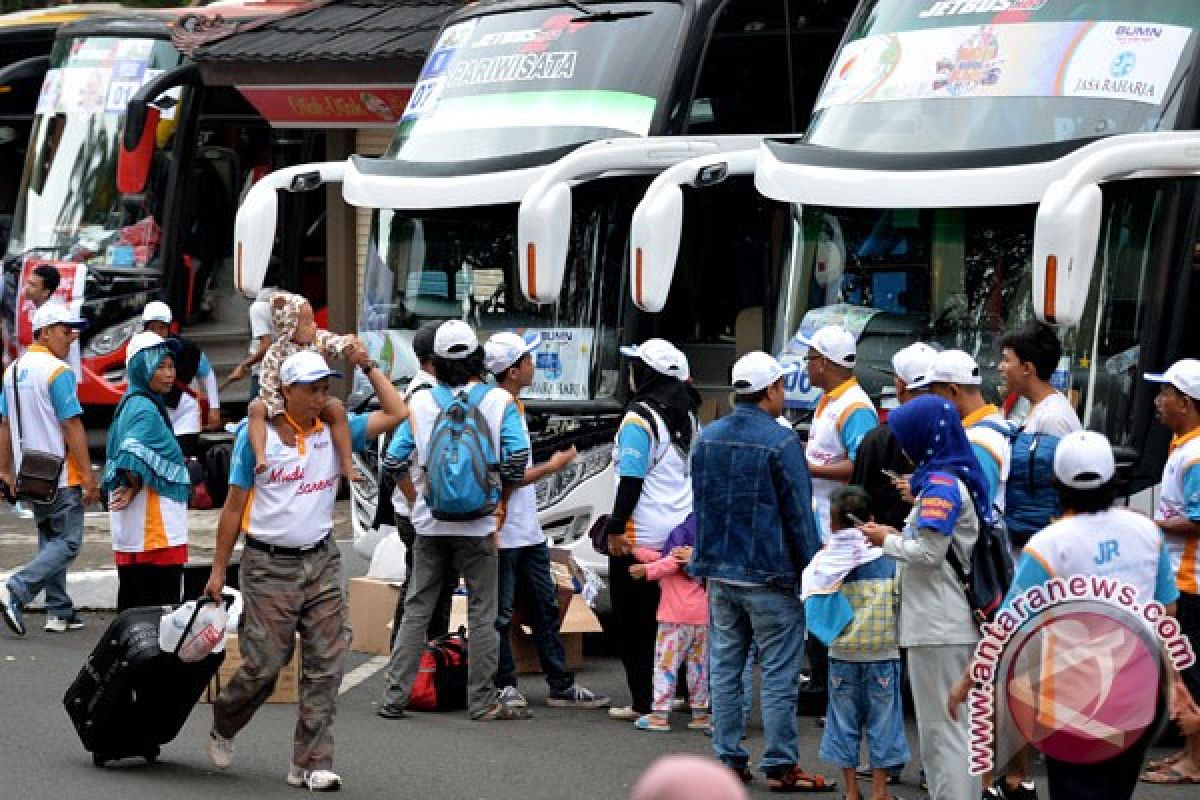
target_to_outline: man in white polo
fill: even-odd
[[[206,594],[217,599],[225,583],[226,567],[240,530],[246,533],[241,566],[241,589],[245,603],[239,626],[239,643],[243,663],[214,703],[209,753],[213,765],[224,770],[232,761],[234,736],[245,726],[268,697],[280,671],[292,656],[295,633],[300,632],[301,661],[300,698],[291,765],[286,777],[287,784],[321,792],[339,788],[342,780],[333,770],[333,718],[350,636],[340,554],[332,535],[334,503],[342,476],[330,431],[318,418],[329,398],[330,378],[338,376],[315,351],[302,351],[285,360],[280,371],[287,421],[295,430],[295,445],[289,446],[268,426],[267,450],[272,454],[271,469],[256,475],[246,427],[242,428],[234,445],[228,495],[218,523],[216,548]],[[349,422],[354,448],[365,448],[368,441],[395,428],[407,415],[407,407],[391,382],[362,349],[355,349],[350,360],[363,369],[379,401],[381,410],[366,414],[350,414]]]
[[[918,384],[950,402],[958,412],[972,449],[984,472],[992,505],[1002,514],[1004,510],[1004,495],[1011,457],[1010,426],[999,409],[984,399],[982,392],[982,377],[977,362],[963,350],[953,349],[937,354],[925,379]]]
[[[823,538],[829,531],[829,502],[833,491],[850,480],[859,446],[866,434],[878,425],[878,415],[873,404],[854,376],[856,361],[856,341],[852,334],[841,326],[829,325],[819,329],[810,336],[799,335],[799,342],[809,348],[804,360],[811,385],[824,391],[814,415],[806,448],[806,460],[812,480],[814,506]]]
[[[5,371],[0,401],[0,478],[11,490],[20,471],[24,451],[41,451],[65,458],[54,499],[47,503],[31,503],[38,531],[38,552],[34,560],[12,574],[0,589],[0,610],[9,628],[22,637],[26,632],[22,611],[43,589],[46,593],[47,631],[57,633],[84,627],[66,590],[66,571],[82,545],[84,506],[98,500],[98,482],[93,474],[76,386],[76,376],[65,361],[85,322],[59,303],[46,302],[33,315],[34,344]]]

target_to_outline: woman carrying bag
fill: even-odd
[[[686,357],[666,340],[651,339],[636,347],[621,347],[621,354],[631,359],[630,369],[633,398],[619,429],[614,450],[617,478],[616,499],[604,531],[609,555],[609,576],[614,628],[631,696],[631,706],[610,708],[610,717],[631,721],[652,712],[652,686],[660,593],[657,583],[633,579],[629,568],[639,564],[633,554],[634,547],[661,549],[669,535],[693,510],[689,457],[697,426],[695,414],[700,398],[686,382],[690,374]]]
[[[163,399],[175,382],[174,343],[148,331],[134,335],[127,348],[127,390],[118,405],[107,437],[105,470],[102,486],[109,498],[110,525],[119,581],[118,610],[150,605],[178,604],[181,600],[183,567],[187,560],[187,507],[191,485],[184,456],[174,435]]]

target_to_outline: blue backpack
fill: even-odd
[[[481,384],[456,394],[447,387],[437,386],[429,391],[441,409],[434,421],[430,436],[425,471],[427,487],[425,501],[434,519],[449,521],[461,521],[478,519],[491,515],[501,499],[501,483],[498,458],[490,425],[478,406],[492,387]]]
[[[1051,434],[1031,433],[1012,426],[1006,432],[1010,439],[1011,449],[1010,469],[1006,485],[1004,521],[1013,547],[1022,548],[1032,536],[1050,523],[1060,512],[1059,500],[1054,485],[1053,461],[1060,438]]]

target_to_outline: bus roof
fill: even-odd
[[[129,8],[117,6],[106,13],[83,17],[60,28],[57,35],[61,38],[90,35],[146,36],[164,38],[169,36],[172,24],[186,18],[244,20],[278,16],[308,6],[308,0],[223,0],[204,6],[190,6],[166,8]]]

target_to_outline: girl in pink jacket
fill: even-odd
[[[640,730],[663,732],[670,731],[669,714],[675,694],[679,672],[685,669],[692,715],[687,727],[693,730],[708,730],[710,726],[708,678],[707,673],[708,603],[703,583],[687,574],[685,567],[691,558],[694,530],[680,542],[678,534],[688,528],[686,522],[674,532],[662,551],[638,547],[633,552],[639,563],[629,567],[632,578],[654,580],[660,583],[661,597],[657,613],[658,627],[656,640],[653,685],[652,712],[637,719],[634,724]]]

